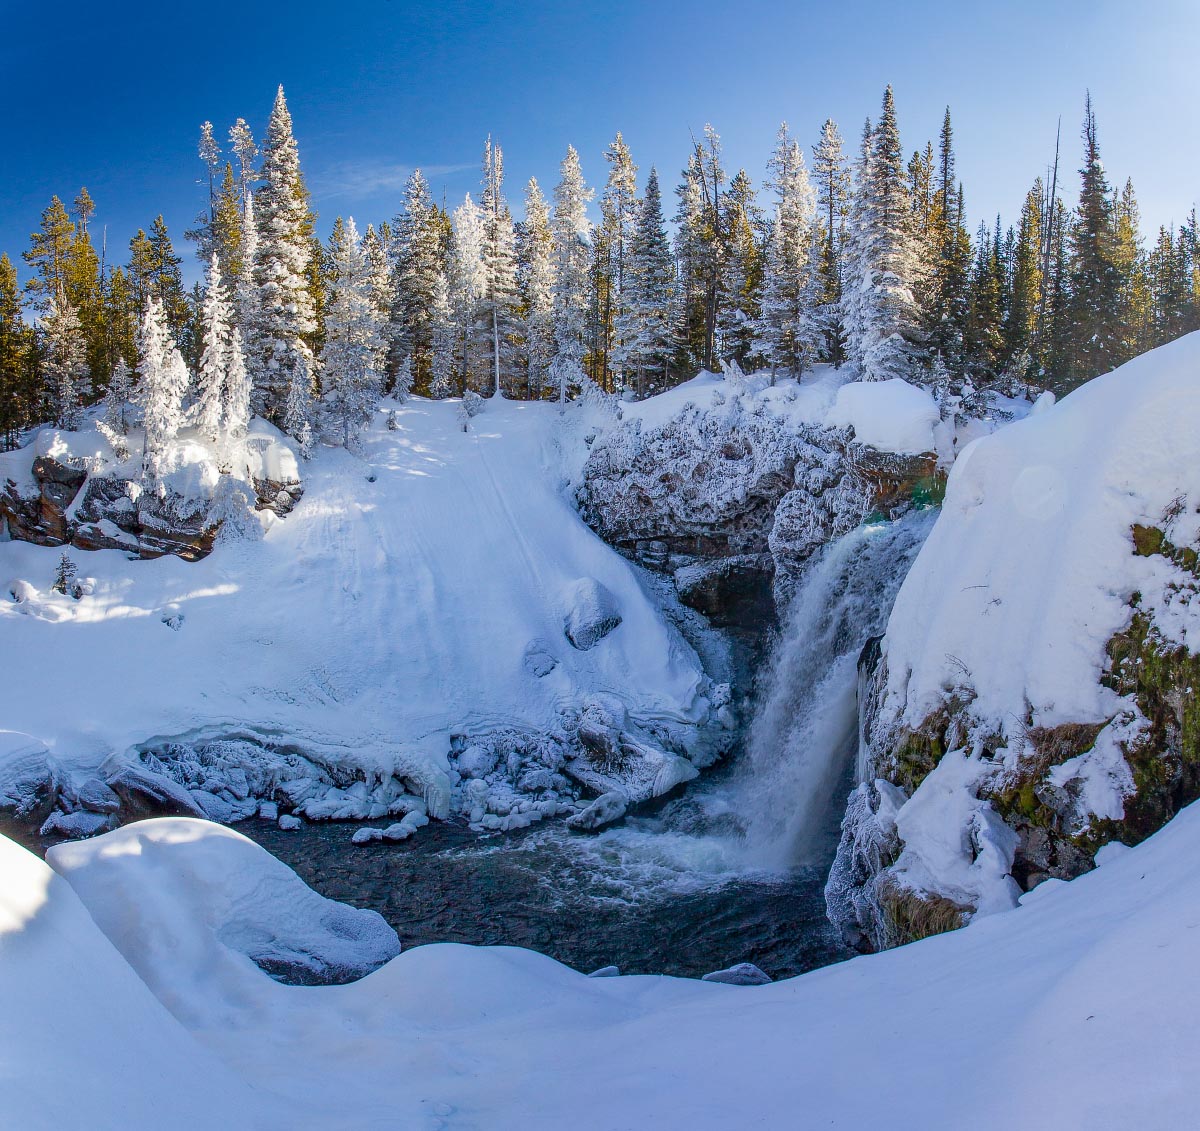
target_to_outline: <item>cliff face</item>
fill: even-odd
[[[1200,335],[1191,335],[1099,378],[1053,407],[981,441],[962,455],[951,474],[942,515],[901,590],[885,636],[861,661],[859,783],[848,804],[841,843],[826,891],[830,914],[849,939],[865,949],[877,949],[961,925],[976,915],[1009,907],[1040,882],[1073,878],[1093,867],[1097,851],[1109,841],[1140,842],[1200,794],[1200,413],[1194,389],[1200,370]]]

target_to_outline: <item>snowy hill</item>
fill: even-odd
[[[305,496],[289,517],[272,522],[263,541],[226,546],[196,564],[169,557],[132,564],[117,550],[73,555],[88,583],[80,601],[48,592],[59,554],[15,540],[0,544],[0,580],[32,597],[0,605],[6,648],[23,662],[0,687],[1,725],[45,745],[63,777],[85,777],[151,747],[164,765],[205,743],[210,785],[200,781],[199,811],[223,818],[251,809],[254,774],[299,779],[292,800],[313,803],[357,777],[362,783],[340,808],[353,817],[405,812],[404,788],[437,816],[449,805],[451,736],[500,732],[558,734],[590,706],[646,744],[653,735],[683,751],[696,744],[696,725],[709,717],[711,685],[695,652],[661,614],[631,566],[590,532],[559,492],[557,406],[492,401],[464,433],[454,404],[413,400],[395,410],[398,428],[389,432],[382,407],[360,458],[329,448],[304,468]],[[609,603],[620,624],[574,646],[563,627],[595,615],[595,602]],[[211,797],[235,779],[243,785],[216,802]],[[176,781],[196,788],[196,767]]]

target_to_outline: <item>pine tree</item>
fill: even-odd
[[[1106,175],[1100,158],[1095,118],[1089,94],[1086,103],[1083,129],[1084,161],[1081,171],[1081,192],[1076,221],[1072,228],[1070,246],[1071,254],[1069,309],[1074,343],[1067,376],[1070,384],[1078,384],[1115,367],[1122,358],[1121,335],[1121,280],[1113,255],[1114,208]]]
[[[782,371],[796,376],[814,360],[812,343],[799,340],[804,304],[812,301],[809,279],[822,268],[811,259],[815,214],[814,198],[801,148],[784,123],[780,128],[774,153],[767,166],[776,200],[766,247],[765,279],[757,334],[764,357],[773,374]],[[833,182],[826,215],[836,216],[836,171],[827,167],[824,177]],[[837,286],[836,269],[833,278],[826,276],[824,289]],[[830,235],[824,234],[826,249],[834,245]],[[835,158],[828,153],[825,160],[832,163]]]
[[[617,382],[623,384],[629,357],[628,342],[624,339],[622,331],[628,306],[627,277],[631,245],[638,212],[637,183],[637,168],[622,135],[619,131],[604,155],[610,170],[600,202],[602,219],[600,244],[604,249],[602,298],[598,304],[598,321],[603,330],[601,375],[611,370]]]
[[[138,398],[143,411],[143,423],[145,432],[143,471],[146,478],[154,479],[158,477],[167,448],[177,435],[183,420],[183,401],[189,382],[185,364],[167,328],[162,303],[152,296],[148,301],[141,323],[139,337]]]
[[[551,224],[555,278],[553,294],[553,316],[555,347],[552,378],[558,389],[560,402],[565,401],[567,385],[577,384],[582,375],[587,307],[591,228],[586,214],[586,207],[593,194],[585,186],[577,152],[570,145],[562,163],[560,180],[555,189]]]
[[[1141,243],[1139,209],[1131,180],[1127,179],[1125,186],[1116,202],[1111,243],[1111,255],[1119,287],[1118,307],[1120,344],[1119,364],[1150,348],[1151,298],[1146,258]]]
[[[463,202],[455,211],[452,219],[454,236],[451,302],[458,339],[460,390],[487,388],[490,367],[491,327],[481,314],[488,281],[485,259],[486,235],[486,216],[468,193]]]
[[[740,367],[748,368],[754,358],[756,345],[756,329],[760,325],[763,272],[762,256],[757,233],[763,226],[761,213],[756,204],[753,186],[745,170],[738,170],[723,200],[723,247],[720,258],[717,334],[721,359],[733,359]]]
[[[455,366],[455,345],[456,333],[450,299],[449,281],[445,272],[440,272],[437,278],[434,297],[431,310],[431,346],[430,395],[436,398],[449,397],[453,391]]]
[[[324,400],[327,414],[340,430],[342,445],[351,450],[358,448],[360,431],[372,421],[381,393],[385,344],[382,325],[372,291],[371,273],[353,219],[344,224],[339,216],[329,243],[330,295],[326,324],[327,335],[322,359],[327,390]]]
[[[143,309],[150,298],[155,299],[161,307],[167,330],[175,339],[182,335],[187,324],[189,311],[180,268],[181,260],[174,250],[164,218],[160,215],[153,222],[149,238],[141,228],[130,243],[131,253],[129,272],[134,302],[138,309]]]
[[[392,268],[386,245],[373,225],[368,225],[362,239],[362,248],[370,280],[370,288],[374,305],[381,319],[386,321],[390,316],[392,304]]]
[[[251,415],[251,404],[252,384],[247,371],[240,329],[234,325],[231,329],[228,345],[228,360],[222,409],[222,427],[228,439],[236,441],[246,435]]]
[[[198,376],[198,395],[194,410],[194,422],[198,431],[212,441],[216,441],[221,430],[226,384],[229,366],[229,341],[231,330],[231,312],[222,281],[218,255],[214,249],[211,255],[202,313],[202,337],[203,347]]]
[[[1012,267],[1012,281],[1006,328],[1006,352],[1012,357],[1026,352],[1032,357],[1037,351],[1038,314],[1042,304],[1043,277],[1042,273],[1043,185],[1040,177],[1026,196],[1022,209]]]
[[[839,366],[844,359],[844,329],[841,324],[840,310],[845,231],[850,199],[851,178],[844,153],[842,139],[834,121],[828,118],[822,127],[820,142],[814,149],[813,179],[816,185],[818,211],[821,221],[821,254],[818,263],[822,282],[821,297],[825,341],[821,353],[825,360]]]
[[[124,435],[129,430],[129,406],[133,396],[133,374],[123,356],[119,357],[114,367],[106,389],[104,401],[104,421],[113,431]]]
[[[242,225],[244,206],[231,163],[226,163],[221,184],[216,196],[212,224],[212,249],[217,254],[226,288],[231,296],[235,293],[243,273],[242,246],[243,242]]]
[[[919,272],[918,251],[913,231],[912,212],[891,86],[885,92],[880,120],[869,137],[869,160],[860,166],[860,177],[855,196],[851,261],[845,281],[843,302],[847,329],[847,353],[856,374],[865,380],[912,378],[921,353],[918,310],[913,290]]]
[[[683,364],[711,370],[716,364],[715,346],[721,296],[721,271],[725,237],[722,209],[726,177],[722,163],[720,137],[711,125],[705,125],[704,141],[696,141],[677,193],[679,205],[676,215],[676,253],[680,282],[679,337],[683,350]]]
[[[628,285],[627,326],[621,328],[622,339],[628,343],[628,363],[636,374],[638,398],[644,397],[651,388],[651,375],[656,375],[664,388],[672,349],[671,330],[671,306],[674,281],[674,265],[662,209],[661,191],[656,169],[651,168],[631,242]]]
[[[414,378],[424,382],[429,376],[432,340],[431,311],[438,275],[444,271],[444,255],[441,215],[423,175],[417,169],[406,183],[403,211],[394,222],[394,272],[391,285],[390,370],[393,375],[404,356],[413,358]]]
[[[314,383],[307,350],[297,353],[285,393],[282,415],[282,430],[296,440],[301,457],[306,460],[311,458],[314,442],[312,422],[313,418],[313,393]]]
[[[68,269],[75,229],[61,200],[54,195],[49,206],[43,211],[39,230],[30,236],[30,249],[23,253],[23,257],[34,273],[26,285],[26,290],[34,297],[39,308],[45,310],[60,297],[68,294]]]
[[[55,424],[70,431],[78,429],[82,422],[82,408],[90,396],[91,390],[86,357],[86,345],[76,308],[62,295],[50,303],[48,314],[42,322],[44,382],[54,411]]]
[[[484,240],[483,261],[485,277],[480,314],[490,329],[492,350],[493,395],[498,397],[502,395],[501,374],[511,367],[513,338],[516,330],[518,301],[514,228],[511,215],[503,194],[503,156],[499,145],[493,146],[489,135],[485,148],[483,190],[481,204],[484,220]]]
[[[238,163],[238,187],[242,200],[242,213],[244,213],[253,191],[253,183],[256,178],[253,163],[259,152],[251,131],[244,119],[238,118],[229,132],[231,149]]]
[[[31,333],[23,319],[20,294],[15,266],[6,254],[0,254],[0,450],[16,446],[21,429],[32,422],[36,398],[28,380]]]
[[[518,288],[520,296],[527,395],[539,399],[547,382],[554,351],[553,316],[553,236],[551,231],[549,206],[535,178],[530,178],[525,195],[525,219],[517,229]]]
[[[282,87],[277,92],[263,149],[263,162],[260,174],[263,184],[254,197],[258,240],[254,265],[254,280],[258,290],[258,325],[250,343],[257,354],[250,368],[259,385],[256,400],[266,415],[278,423],[286,417],[285,400],[291,404],[290,419],[308,424],[307,417],[297,406],[310,400],[314,375],[313,355],[309,340],[319,332],[313,297],[313,220],[300,168],[298,149],[292,130],[292,122]]]
[[[51,589],[60,593],[73,596],[77,599],[83,594],[77,590],[77,568],[65,550],[61,555],[54,582]]]

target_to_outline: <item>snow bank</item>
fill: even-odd
[[[269,1109],[246,1079],[181,1028],[105,937],[67,883],[31,854],[0,836],[0,1070],[0,1121],[7,1127],[38,1131],[69,1127],[148,1129],[162,1126],[165,1112],[173,1127],[197,1129],[266,1127]]]
[[[899,454],[917,454],[934,451],[936,447],[934,429],[940,422],[940,410],[927,391],[897,378],[885,381],[847,383],[838,389],[835,402],[827,419],[834,427],[852,427],[857,441],[882,451]]]
[[[0,841],[0,967],[6,1118],[31,1131],[83,1124],[137,1131],[159,1127],[166,1109],[181,1126],[286,1127],[299,1131],[373,1126],[606,1129],[629,1126],[716,1128],[795,1125],[798,1111],[811,1126],[926,1128],[1088,1127],[1101,1130],[1192,1126],[1200,1120],[1193,1068],[1200,1041],[1200,996],[1186,973],[1200,963],[1200,933],[1192,929],[1200,893],[1200,808],[1192,806],[1154,837],[1073,883],[1046,887],[1027,905],[923,942],[819,970],[792,980],[753,987],[653,977],[590,978],[526,950],[438,945],[417,947],[352,985],[308,989],[281,986],[247,962],[236,979],[209,978],[160,913],[175,877],[128,852],[105,851],[103,869],[80,885],[84,900],[136,969],[166,996],[179,1025],[157,1004],[84,913],[73,890],[25,852]],[[191,838],[169,848],[183,857],[205,846]]]
[[[164,1002],[175,1003],[180,990],[172,981],[181,966],[193,971],[192,977],[217,992],[237,986],[255,966],[283,976],[349,979],[365,975],[401,952],[397,935],[376,911],[352,908],[320,896],[301,881],[292,870],[254,842],[236,832],[213,823],[186,818],[162,818],[134,823],[94,839],[51,847],[46,862],[69,882],[113,943],[136,965],[136,945],[130,942],[130,932],[153,932],[160,949],[171,953],[169,972],[144,963],[138,972]]]
[[[975,695],[970,712],[1010,735],[1016,727],[1108,720],[1121,705],[1099,682],[1108,640],[1129,623],[1131,594],[1162,589],[1154,559],[1134,556],[1130,527],[1135,523],[1162,525],[1166,510],[1181,496],[1200,504],[1200,334],[1193,334],[1149,353],[1081,387],[1059,403],[972,444],[960,456],[951,473],[942,514],[897,597],[885,643],[889,674],[887,711],[916,726],[952,690],[968,681]]]

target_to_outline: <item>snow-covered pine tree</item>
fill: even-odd
[[[627,324],[627,277],[632,239],[638,213],[637,168],[622,135],[619,131],[603,155],[609,166],[608,178],[600,202],[602,218],[600,243],[605,251],[604,309],[599,312],[599,322],[604,332],[602,373],[611,370],[618,387],[623,385],[629,364],[629,343],[624,339],[623,329]]]
[[[553,312],[554,294],[553,241],[548,204],[535,178],[530,178],[525,195],[525,218],[518,228],[518,283],[522,307],[527,393],[532,398],[539,398],[549,379],[549,368],[554,355],[554,331]]]
[[[763,225],[761,211],[757,205],[752,184],[745,170],[739,170],[731,182],[722,202],[723,224],[718,287],[719,294],[716,332],[719,356],[723,359],[734,359],[742,369],[756,361],[756,328],[761,315],[761,296],[763,269],[758,234]]]
[[[222,409],[222,426],[229,441],[238,441],[246,435],[251,415],[251,383],[247,372],[240,330],[235,325],[231,330],[228,342],[228,360]]]
[[[251,130],[243,118],[238,118],[229,131],[230,147],[238,162],[238,186],[242,201],[243,212],[252,194],[255,175],[253,163],[259,151]]]
[[[76,592],[77,567],[65,551],[61,555],[52,589],[65,595],[70,595],[79,598],[82,594]]]
[[[401,363],[396,375],[393,391],[396,400],[403,403],[411,397],[414,381],[412,357],[405,357]]]
[[[518,298],[514,230],[511,214],[503,193],[503,155],[499,145],[493,145],[489,135],[485,148],[481,207],[484,217],[484,257],[485,283],[480,312],[490,329],[493,378],[493,396],[502,396],[502,370],[510,371],[513,351],[512,342],[518,323]]]
[[[439,272],[436,283],[431,313],[431,350],[430,395],[436,398],[448,397],[452,394],[454,386],[456,332],[450,300],[449,284],[445,272]]]
[[[758,329],[760,347],[773,374],[782,373],[798,375],[812,357],[799,340],[802,320],[811,316],[802,306],[812,301],[813,291],[808,282],[819,266],[812,261],[812,241],[815,224],[815,203],[800,144],[790,135],[787,123],[780,125],[774,152],[768,164],[769,185],[775,192],[775,203],[767,243],[763,291]]]
[[[132,373],[124,357],[119,356],[114,367],[105,393],[103,420],[115,432],[122,434],[127,433],[129,424],[129,405],[132,395]]]
[[[87,345],[76,309],[61,292],[50,301],[48,312],[42,324],[43,356],[43,379],[57,425],[68,430],[78,429],[82,421],[82,408],[91,393],[87,356]]]
[[[387,247],[372,224],[368,226],[362,238],[362,248],[370,281],[370,287],[374,303],[383,323],[389,321],[392,302],[392,267]]]
[[[240,255],[242,265],[234,300],[237,324],[241,334],[247,372],[251,383],[253,411],[261,415],[266,409],[265,348],[262,339],[261,305],[259,289],[255,283],[254,266],[258,260],[258,228],[255,214],[254,197],[251,192],[246,199],[241,230],[242,239]]]
[[[311,457],[314,443],[313,422],[313,382],[307,350],[297,354],[285,396],[282,417],[282,430],[296,440],[301,457],[306,460]]]
[[[157,478],[166,448],[177,435],[183,419],[183,401],[189,382],[185,364],[166,327],[162,304],[154,297],[147,302],[139,333],[139,379],[138,394],[143,413],[145,436],[143,455],[143,475],[151,479]]]
[[[560,168],[561,176],[555,189],[551,228],[554,243],[553,260],[555,273],[553,312],[555,356],[552,366],[554,383],[558,386],[560,402],[565,402],[567,385],[576,384],[582,375],[590,258],[590,226],[585,208],[593,193],[585,185],[577,152],[573,146],[569,146]]]
[[[389,374],[393,375],[404,357],[413,357],[415,378],[428,379],[432,336],[431,311],[438,276],[444,268],[443,215],[435,203],[426,180],[419,170],[415,170],[406,183],[402,212],[393,221],[393,272],[390,285]]]
[[[843,309],[847,332],[847,354],[856,376],[864,380],[884,380],[895,377],[912,379],[920,358],[919,315],[913,291],[919,270],[919,254],[913,231],[913,218],[891,86],[885,92],[880,120],[864,141],[869,147],[869,160],[861,162],[852,215],[852,236],[843,288]]]
[[[229,341],[231,329],[231,312],[223,282],[217,252],[213,251],[210,261],[207,284],[201,316],[202,350],[197,382],[197,399],[193,408],[193,419],[197,430],[209,440],[216,441],[221,430],[226,383],[229,367]]]
[[[813,176],[816,185],[819,221],[822,237],[819,271],[823,282],[822,301],[825,323],[825,340],[820,352],[823,358],[839,366],[844,358],[844,330],[841,324],[840,309],[846,221],[849,207],[851,180],[838,127],[831,118],[823,124],[820,140],[814,149]]]
[[[485,262],[486,232],[486,217],[468,193],[462,204],[454,211],[452,219],[454,237],[450,300],[459,343],[460,383],[463,391],[473,386],[488,389],[490,372],[491,326],[482,317],[481,310],[487,286],[487,270]]]
[[[269,122],[260,174],[263,184],[254,197],[259,241],[254,264],[254,280],[258,290],[260,324],[251,344],[257,355],[252,371],[259,386],[257,399],[266,415],[278,423],[283,418],[290,389],[313,382],[314,362],[306,338],[318,330],[309,279],[313,256],[312,225],[290,114],[280,85]],[[295,378],[301,366],[306,371],[302,382]]]
[[[674,264],[662,209],[661,193],[657,171],[652,166],[639,209],[630,249],[626,325],[621,328],[621,336],[629,345],[628,363],[635,374],[637,395],[640,399],[656,387],[651,377],[657,377],[664,388],[672,349],[671,326],[671,309],[674,280]]]
[[[324,397],[325,411],[340,432],[342,445],[351,450],[357,449],[361,430],[372,420],[381,392],[385,343],[383,329],[372,291],[372,277],[353,218],[343,223],[339,216],[332,233],[328,255],[330,296],[326,316],[326,339],[323,356],[326,391]]]

